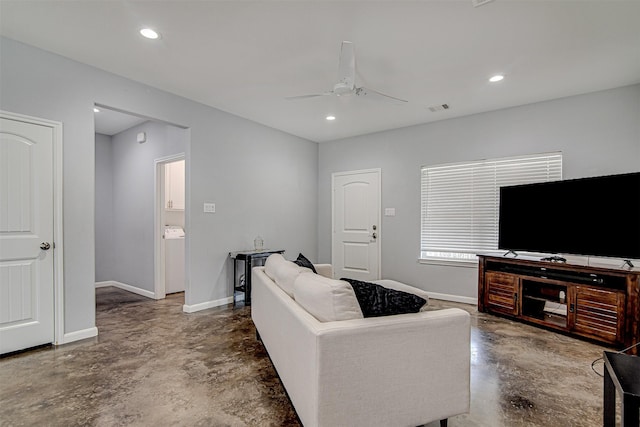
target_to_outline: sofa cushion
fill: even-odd
[[[344,281],[327,278],[323,276],[309,272],[304,272],[297,277],[294,284],[294,298],[298,304],[317,319],[322,322],[356,319],[364,317],[353,289],[350,284]]]
[[[272,254],[267,259],[265,263],[265,274],[270,278],[285,292],[291,297],[293,297],[294,283],[297,277],[304,272],[312,273],[308,268],[300,267],[291,261],[287,260],[280,254]]]
[[[344,278],[340,280],[346,281],[352,286],[364,317],[374,317],[410,313],[417,313],[426,304],[426,300],[412,293],[405,292],[387,288],[377,284],[352,279]]]
[[[309,268],[312,272],[317,274],[317,272],[315,268],[311,262],[301,253],[300,252],[297,258],[294,262],[296,264],[302,267],[304,267]]]

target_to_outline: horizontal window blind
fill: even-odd
[[[504,186],[552,181],[562,179],[562,153],[546,153],[534,155],[442,165],[421,167],[421,258],[474,259],[476,253],[497,250],[498,234],[499,187]]]

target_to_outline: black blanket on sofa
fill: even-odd
[[[416,313],[427,301],[419,296],[409,293],[391,289],[372,283],[346,278],[340,278],[352,286],[364,317],[376,317],[390,315],[409,313]]]

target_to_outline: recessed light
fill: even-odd
[[[336,117],[332,115],[328,115],[326,118],[326,120],[331,121],[332,121],[336,119]]]
[[[101,111],[98,109],[98,108],[94,107],[93,109],[94,113],[97,113]]]
[[[488,80],[491,82],[498,82],[504,79],[504,76],[502,75],[494,75]]]
[[[158,39],[159,37],[159,33],[150,28],[144,28],[140,30],[140,34],[145,37],[149,39]]]

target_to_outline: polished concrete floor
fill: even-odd
[[[298,419],[261,344],[257,342],[248,307],[222,307],[189,314],[182,313],[183,294],[170,295],[166,300],[155,301],[111,287],[96,289],[98,337],[57,347],[42,348],[0,358],[0,426],[299,426]],[[448,426],[601,426],[603,379],[592,370],[592,362],[602,356],[605,347],[478,312],[474,306],[431,300],[432,309],[454,306],[464,308],[472,314],[471,413],[451,418]],[[595,363],[595,370],[602,374],[602,363]]]

